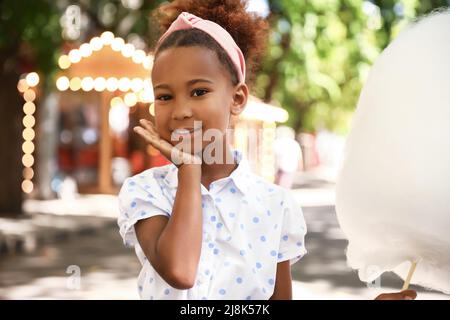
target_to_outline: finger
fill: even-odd
[[[413,290],[405,290],[401,292],[400,293],[406,301],[407,300],[414,300],[417,296],[417,292]]]
[[[157,143],[157,138],[155,137],[142,127],[137,126],[132,129],[141,136],[148,142],[155,146],[156,141]]]
[[[159,135],[154,127],[153,123],[145,119],[141,119],[140,122],[143,127],[156,136],[160,137],[159,136]]]

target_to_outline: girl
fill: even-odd
[[[305,255],[304,237],[307,231],[302,212],[287,190],[270,183],[251,173],[245,160],[240,152],[230,147],[227,132],[231,116],[237,116],[244,110],[249,93],[245,75],[263,51],[268,28],[266,22],[257,16],[246,12],[244,3],[239,0],[219,1],[175,1],[161,8],[161,25],[167,30],[158,41],[151,75],[155,98],[155,125],[145,120],[134,130],[174,163],[162,167],[152,168],[125,180],[119,195],[120,215],[118,219],[121,234],[126,245],[133,246],[142,265],[138,280],[139,295],[143,299],[292,299],[291,265]],[[208,161],[206,152],[211,145],[215,146],[215,156],[219,155],[219,161]],[[203,132],[216,132],[214,142],[201,136]]]

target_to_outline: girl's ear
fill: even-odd
[[[244,109],[248,100],[249,90],[246,84],[244,83],[236,86],[233,96],[231,108],[230,107],[231,114],[236,116],[240,114]]]

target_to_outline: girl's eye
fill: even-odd
[[[201,96],[207,93],[209,91],[205,89],[195,89],[193,92],[195,96],[195,93],[200,93],[199,96]]]
[[[168,95],[160,95],[162,96],[158,96],[157,99],[158,100],[165,101],[169,99],[171,97]]]

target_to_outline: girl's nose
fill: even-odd
[[[178,103],[173,110],[172,115],[172,119],[175,120],[183,120],[183,119],[192,117],[192,111],[188,104],[184,103]]]

